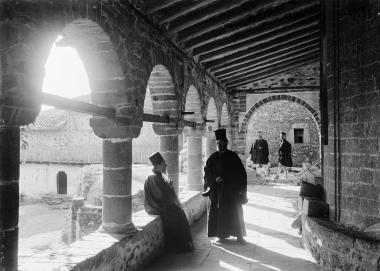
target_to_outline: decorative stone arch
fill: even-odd
[[[203,122],[202,114],[201,109],[202,108],[201,101],[199,93],[197,89],[194,85],[190,85],[190,86],[186,94],[185,103],[185,111],[188,112],[194,112],[194,114],[190,115],[185,115],[184,118],[185,120],[194,121],[199,123]]]
[[[212,96],[208,101],[206,115],[206,119],[207,119],[215,122],[206,123],[206,129],[207,133],[210,133],[218,128],[218,113],[216,105],[215,100]]]
[[[255,111],[260,107],[267,103],[275,101],[287,101],[294,102],[300,105],[301,105],[309,111],[314,118],[316,122],[318,127],[320,127],[320,117],[317,111],[305,101],[297,97],[289,95],[274,95],[265,98],[253,105],[250,109],[246,114],[242,122],[239,133],[241,134],[244,133],[244,135],[247,131],[248,122]]]
[[[221,111],[220,122],[220,127],[228,129],[230,125],[230,120],[228,112],[227,104],[225,103],[223,103]]]
[[[149,113],[157,115],[173,117],[178,117],[178,99],[175,90],[175,86],[171,75],[168,69],[163,65],[159,64],[154,66],[150,74],[146,89],[143,110],[145,113]],[[156,133],[160,135],[171,134],[177,134],[177,128],[175,123],[167,124],[158,123],[154,123],[153,128]]]

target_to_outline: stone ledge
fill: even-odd
[[[140,211],[133,214],[133,222],[138,230],[133,236],[118,235],[110,234],[98,231],[85,236],[80,240],[68,245],[63,245],[54,249],[36,254],[29,254],[26,252],[19,254],[19,271],[40,270],[40,271],[55,270],[63,271],[68,270],[84,271],[107,270],[134,270],[147,264],[163,252],[164,239],[161,221],[159,216],[150,216],[144,211]],[[184,207],[183,207],[190,224],[200,218],[206,210],[207,206],[207,199],[201,196],[200,192],[194,191],[183,191],[179,197]]]
[[[361,232],[349,229],[343,226],[334,223],[326,219],[313,218],[304,216],[302,226],[302,240],[305,248],[325,270],[345,270],[343,271],[357,270],[376,271],[380,270],[380,242],[372,239]]]

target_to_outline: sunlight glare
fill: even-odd
[[[43,92],[68,98],[72,98],[85,95],[90,94],[90,89],[88,77],[78,53],[73,47],[57,47],[55,43],[62,38],[60,35],[52,47],[45,65],[45,75],[42,87]],[[43,106],[43,110],[45,110],[52,107]]]

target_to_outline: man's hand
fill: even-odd
[[[216,182],[219,183],[223,182],[222,176],[221,178],[220,176],[216,178]]]

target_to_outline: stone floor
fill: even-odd
[[[212,238],[207,238],[207,220],[206,216],[194,225],[192,229],[196,247],[195,252],[182,254],[165,254],[144,270],[151,271],[163,270],[167,271],[204,270],[232,270],[237,271],[244,270],[301,271],[312,271],[321,270],[312,258],[307,255],[306,251],[301,248],[300,243],[301,239],[296,230],[292,229],[290,225],[295,217],[294,205],[299,191],[299,186],[280,184],[272,184],[270,185],[248,185],[248,192],[249,201],[244,207],[245,224],[247,229],[246,246],[238,245],[234,239],[229,240],[225,243],[219,244]]]

